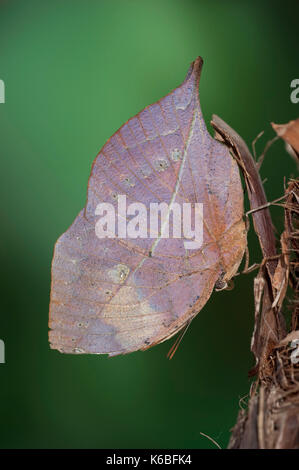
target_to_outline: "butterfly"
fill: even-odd
[[[209,299],[214,288],[224,286],[237,272],[246,247],[246,231],[244,221],[243,194],[238,167],[226,146],[211,137],[207,130],[200,107],[198,88],[203,61],[199,56],[191,65],[184,81],[180,86],[130,119],[108,140],[94,160],[89,178],[86,204],[67,231],[56,242],[53,256],[49,322],[49,341],[52,348],[64,353],[118,355],[146,349],[166,340],[187,327]],[[167,217],[174,216],[173,207],[201,207],[201,243],[192,248],[186,245],[184,237],[165,237],[165,222],[149,237],[140,236],[138,231],[145,222],[145,217],[139,214],[138,222],[132,227],[132,216],[136,207],[158,207],[163,202],[168,208]],[[121,195],[131,207],[131,213],[118,218],[122,235],[130,229],[131,237],[117,236],[110,218],[103,222],[106,214],[119,203]],[[106,230],[106,237],[96,235]]]

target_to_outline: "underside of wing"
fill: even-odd
[[[246,237],[243,219],[243,195],[237,165],[225,146],[211,138],[206,129],[199,105],[198,85],[202,61],[199,57],[191,66],[183,84],[158,102],[146,108],[126,123],[110,138],[94,161],[88,185],[87,203],[70,228],[57,240],[52,265],[52,279],[50,309],[49,336],[51,347],[65,353],[122,354],[150,347],[174,335],[200,311],[210,296],[217,280],[231,278],[238,268],[246,246]],[[116,206],[120,195],[125,196],[128,204],[141,203],[148,208],[153,203],[166,203],[170,208],[175,202],[181,205],[203,203],[203,238],[200,248],[187,249],[182,238],[164,238],[159,230],[154,237],[143,238],[115,237],[99,238],[96,234],[98,204],[103,202]]]

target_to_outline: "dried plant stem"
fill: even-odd
[[[285,230],[281,236],[281,250],[277,255],[274,231],[269,210],[270,203],[267,202],[262,182],[259,173],[259,165],[253,158],[245,142],[230,126],[217,116],[213,116],[212,124],[216,132],[216,137],[229,147],[232,154],[237,161],[243,173],[247,189],[255,231],[259,240],[263,256],[259,271],[254,281],[254,298],[255,302],[254,325],[251,347],[256,359],[256,366],[249,374],[257,377],[251,387],[247,409],[241,409],[230,439],[229,448],[280,448],[299,448],[299,361],[296,365],[291,360],[290,338],[299,338],[299,268],[298,212],[299,206],[299,183],[296,179],[289,182],[285,195],[277,200],[285,198]],[[294,297],[290,303],[292,310],[292,321],[291,330],[287,336],[282,309],[288,283],[292,286]]]

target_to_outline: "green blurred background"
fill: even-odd
[[[0,105],[1,195],[1,303],[0,336],[6,344],[6,364],[0,364],[0,448],[47,448],[208,448],[214,445],[199,433],[209,434],[224,448],[228,442],[230,429],[235,422],[240,400],[249,390],[248,371],[253,364],[253,358],[249,351],[253,317],[252,275],[237,277],[234,291],[215,293],[190,328],[173,360],[165,359],[173,339],[148,351],[110,359],[105,356],[67,356],[48,349],[47,332],[51,256],[56,239],[68,227],[85,203],[87,181],[93,159],[107,139],[128,119],[181,83],[192,60],[200,54],[205,62],[200,85],[201,103],[206,122],[214,112],[227,121],[250,143],[262,129],[266,132],[257,145],[258,154],[273,135],[269,122],[283,123],[298,116],[299,106],[290,102],[290,81],[298,76],[298,27],[299,5],[297,1],[181,1],[177,0],[19,1],[0,1],[0,77],[6,84],[6,103]],[[261,171],[269,200],[283,195],[283,178],[295,173],[295,165],[285,152],[282,142],[277,142],[270,150]],[[259,248],[252,234],[250,238],[251,262],[260,260]],[[279,230],[282,225],[282,210],[277,208],[272,215]]]

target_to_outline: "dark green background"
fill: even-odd
[[[68,227],[85,203],[87,181],[93,159],[107,139],[128,119],[181,83],[192,60],[200,54],[205,61],[200,88],[201,104],[207,123],[215,112],[232,125],[250,143],[262,129],[266,133],[257,145],[259,154],[266,141],[274,135],[270,127],[270,121],[282,123],[298,116],[299,106],[290,102],[290,81],[298,76],[298,1],[155,1],[53,1],[0,1],[0,77],[6,84],[6,103],[0,105],[1,197],[1,309],[0,334],[6,345],[6,365],[0,365],[0,447],[78,447],[119,448],[134,447],[205,448],[213,446],[200,432],[211,435],[222,447],[227,445],[230,430],[236,419],[239,399],[249,390],[248,370],[254,363],[249,351],[253,317],[252,275],[237,278],[234,291],[215,293],[190,328],[173,360],[165,359],[173,339],[148,351],[110,359],[104,356],[67,356],[48,349],[47,331],[51,257],[55,240]],[[270,200],[283,195],[283,177],[295,172],[295,165],[285,152],[282,142],[277,142],[269,152],[262,170],[263,178],[267,177],[266,190]],[[252,235],[250,242],[252,262],[260,260],[260,251]],[[280,229],[282,221],[282,209],[275,209],[274,220]]]

